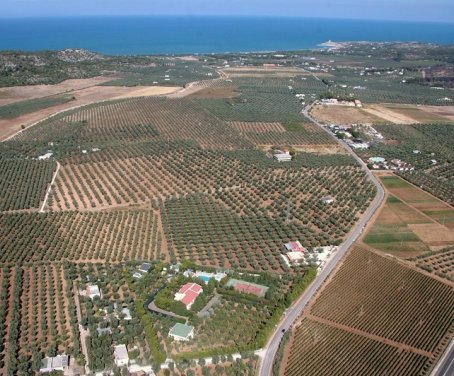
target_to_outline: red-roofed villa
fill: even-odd
[[[189,310],[196,299],[203,291],[202,287],[199,285],[195,283],[187,283],[181,287],[179,291],[175,294],[175,298],[173,298],[177,301],[180,301],[187,307],[185,308]]]

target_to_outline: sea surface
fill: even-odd
[[[205,53],[216,52],[277,51],[317,48],[320,43],[330,40],[335,41],[415,41],[442,44],[454,44],[454,23],[434,23],[383,21],[346,20],[302,18],[213,17],[127,16],[129,17],[82,17],[60,18],[30,18],[0,19],[0,50],[57,50],[67,48],[82,48],[110,55],[163,54]]]

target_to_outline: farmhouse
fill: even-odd
[[[101,293],[98,286],[96,285],[89,285],[86,287],[85,294],[85,295],[91,299],[93,299],[96,297],[101,297]]]
[[[284,245],[284,250],[286,253],[289,252],[306,252],[306,250],[301,244],[299,241],[292,241],[285,244]]]
[[[321,202],[325,204],[330,204],[334,202],[334,198],[331,196],[324,196],[323,198],[322,196]]]
[[[111,335],[112,333],[112,331],[110,327],[106,327],[108,328],[97,328],[96,330],[98,334],[98,336],[107,335]]]
[[[169,336],[174,338],[174,340],[179,341],[188,341],[194,337],[194,327],[189,325],[178,323],[176,323],[171,329],[169,332]]]
[[[175,298],[173,298],[177,301],[180,301],[187,307],[185,308],[189,310],[197,298],[203,291],[202,287],[199,285],[195,283],[187,283],[181,287],[179,291],[175,294]]]
[[[69,366],[69,356],[65,355],[58,355],[54,357],[47,357],[43,359],[42,360],[42,364],[40,370],[41,373],[47,373],[55,371],[65,371]]]
[[[287,162],[292,160],[292,157],[288,151],[279,151],[273,155],[273,158],[279,162]]]
[[[122,344],[120,345],[115,346],[114,351],[114,358],[115,364],[119,367],[123,366],[127,366],[129,362],[129,358],[126,346]]]
[[[124,320],[128,320],[126,321],[132,320],[131,312],[130,312],[129,308],[125,307],[126,308],[122,308],[121,313],[124,317]]]
[[[288,252],[286,255],[290,263],[299,263],[305,257],[305,253],[300,251],[295,251],[297,252],[290,251],[292,252]]]
[[[148,273],[151,268],[151,264],[149,263],[142,263],[138,270],[143,273]]]

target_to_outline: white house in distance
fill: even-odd
[[[67,355],[58,355],[54,357],[47,357],[43,359],[42,360],[42,364],[40,370],[41,373],[48,373],[54,371],[64,371],[68,369],[69,365],[69,356]]]
[[[93,299],[96,297],[100,297],[101,299],[101,293],[98,286],[96,285],[89,285],[86,287],[85,294],[85,295],[91,299]]]
[[[274,152],[273,158],[279,162],[288,162],[292,160],[292,156],[291,156],[289,151],[279,151],[281,150]]]
[[[322,197],[321,201],[325,204],[330,204],[334,202],[334,198],[331,196],[326,196]]]
[[[176,323],[171,329],[169,332],[169,336],[174,338],[174,340],[179,341],[188,341],[194,337],[194,327],[189,325],[178,323]]]
[[[115,363],[118,367],[127,366],[129,362],[129,358],[127,349],[125,345],[121,344],[114,347],[114,361]]]
[[[203,291],[202,287],[199,285],[195,283],[187,283],[181,287],[179,291],[175,294],[175,296],[174,300],[179,301],[180,301],[185,305],[187,310],[189,310],[197,298]]]

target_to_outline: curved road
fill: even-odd
[[[272,375],[272,368],[275,355],[285,331],[291,327],[300,315],[303,310],[323,283],[332,272],[350,247],[357,239],[376,211],[381,205],[385,197],[384,189],[378,180],[367,167],[365,163],[343,142],[336,138],[337,142],[349,152],[358,162],[377,188],[377,194],[371,204],[365,212],[361,219],[357,222],[348,235],[345,241],[327,263],[320,273],[297,301],[288,309],[286,314],[277,326],[267,345],[263,350],[263,358],[260,364],[259,372],[259,376],[268,376]],[[319,126],[333,137],[334,135],[313,118],[309,113],[311,105],[301,112],[315,124]]]

